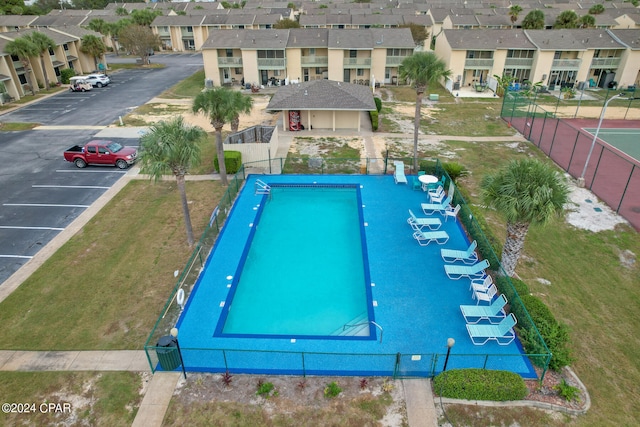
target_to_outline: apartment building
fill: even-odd
[[[402,60],[413,53],[415,45],[409,29],[376,29],[337,30],[325,29],[258,30],[221,30],[211,34],[202,47],[206,78],[215,86],[240,82],[266,85],[282,84],[286,80],[302,82],[323,79],[366,85],[397,82],[398,68]]]

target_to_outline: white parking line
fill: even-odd
[[[32,185],[32,188],[63,188],[84,189],[108,189],[111,187],[105,186],[90,186],[72,185],[68,186],[62,185]]]
[[[26,256],[16,255],[0,254],[0,258],[17,258],[30,259],[34,257],[32,256]]]
[[[0,229],[14,229],[35,230],[47,230],[60,231],[64,230],[64,228],[52,227],[30,226],[1,226],[0,224]]]
[[[91,206],[89,205],[78,205],[56,204],[17,204],[6,203],[2,205],[4,206],[8,206],[27,207],[70,207],[87,208]]]

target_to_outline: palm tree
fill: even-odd
[[[86,34],[81,39],[81,45],[80,49],[82,52],[92,56],[94,60],[95,70],[98,70],[98,58],[101,58],[103,54],[107,51],[107,49],[101,38],[91,34]]]
[[[565,10],[559,14],[553,26],[554,29],[573,29],[578,28],[579,22],[578,24],[579,19],[578,15],[572,10]]]
[[[250,96],[243,95],[240,91],[234,91],[234,104],[238,106],[238,110],[242,112],[251,111],[253,100]],[[232,132],[237,132],[239,127],[239,113],[233,117],[230,123]]]
[[[451,71],[446,68],[446,64],[441,60],[432,52],[420,52],[412,55],[404,59],[400,66],[399,72],[401,80],[409,80],[413,84],[416,91],[416,102],[414,122],[414,137],[413,166],[414,170],[418,170],[418,134],[420,125],[422,101],[423,95],[428,89],[430,85],[436,83],[442,79],[447,78],[451,75]]]
[[[579,28],[594,28],[596,23],[596,19],[593,15],[589,14],[587,14],[579,18],[578,23]]]
[[[563,179],[556,169],[550,165],[533,159],[522,159],[512,161],[494,174],[486,175],[481,182],[481,189],[484,202],[490,207],[494,208],[507,222],[506,238],[501,257],[501,265],[508,276],[513,276],[530,225],[544,225],[554,217],[562,214],[564,205],[568,202],[569,190]]]
[[[30,57],[38,56],[40,53],[37,46],[27,37],[19,37],[12,41],[8,42],[5,46],[4,50],[7,54],[18,57],[24,70],[27,81],[33,95],[35,95],[35,89],[32,81]]]
[[[529,12],[525,17],[522,22],[522,29],[545,29],[545,17],[543,11],[536,9]]]
[[[40,61],[44,79],[45,89],[48,90],[50,89],[49,79],[46,67],[45,60],[45,54],[49,55],[48,52],[56,47],[56,43],[50,37],[43,33],[38,31],[35,31],[30,34],[26,36],[36,47],[39,53]]]
[[[222,129],[225,123],[230,122],[237,116],[242,113],[250,113],[253,102],[251,97],[243,94],[239,97],[235,94],[233,90],[223,87],[219,87],[201,92],[195,97],[192,108],[193,113],[202,113],[208,116],[211,124],[214,127],[216,135],[216,146],[219,172],[222,184],[227,187],[228,183],[226,172],[226,168],[224,160],[224,153],[222,137]],[[249,101],[245,101],[244,98],[249,98]]]
[[[153,124],[148,132],[141,139],[141,156],[140,161],[145,172],[149,174],[156,182],[169,172],[174,174],[180,194],[187,235],[188,246],[193,246],[194,239],[185,186],[185,176],[191,167],[199,164],[201,159],[200,140],[206,138],[206,133],[201,127],[185,125],[182,117],[178,116],[169,121],[163,121]]]
[[[521,6],[517,5],[512,5],[509,10],[508,14],[510,17],[511,22],[513,28],[513,26],[517,20],[519,15],[523,10]]]

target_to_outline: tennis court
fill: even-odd
[[[629,156],[640,162],[640,129],[636,128],[629,128],[625,129],[617,128],[600,128],[598,134],[598,138],[605,142],[616,149],[623,152]],[[592,135],[595,135],[597,128],[584,128],[584,131],[588,132]]]

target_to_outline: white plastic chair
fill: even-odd
[[[446,221],[447,221],[449,217],[453,217],[455,221],[455,219],[457,216],[457,215],[461,208],[462,207],[458,204],[455,208],[450,208],[450,207],[444,211],[445,222]]]
[[[478,305],[481,301],[486,302],[490,304],[497,293],[497,289],[494,283],[489,288],[486,293],[482,292],[474,292],[473,297],[476,301],[476,305]]]
[[[475,292],[481,292],[486,293],[491,285],[493,284],[493,280],[491,276],[487,275],[487,276],[481,279],[472,279],[471,281],[469,290]]]
[[[431,203],[442,203],[443,201],[447,196],[442,187],[438,187],[438,189],[434,191],[429,191],[428,193]]]

